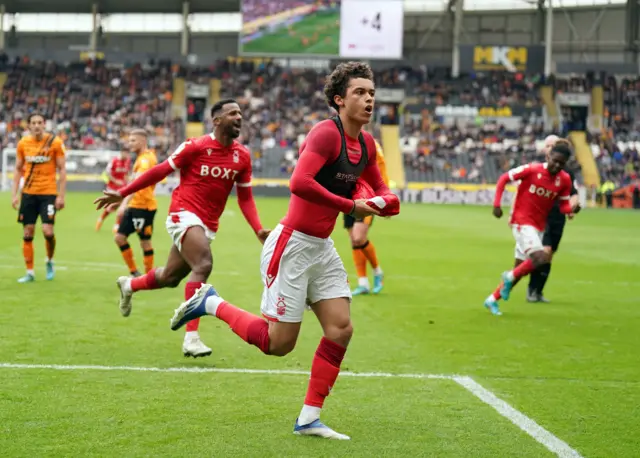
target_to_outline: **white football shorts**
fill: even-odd
[[[331,238],[322,239],[304,234],[279,224],[271,233],[265,242],[261,258],[261,274],[264,285],[261,307],[261,312],[268,320],[292,323],[302,322],[307,303],[312,304],[322,300],[344,297],[351,301],[351,294],[348,283],[348,277],[343,263],[336,250]]]
[[[179,251],[182,251],[182,241],[189,228],[199,226],[203,228],[206,236],[210,242],[215,239],[216,233],[207,228],[200,218],[192,212],[186,211],[181,211],[179,212],[174,212],[169,214],[166,220],[166,229]]]
[[[543,250],[544,249],[542,241],[544,232],[532,226],[526,225],[512,225],[512,232],[516,243],[515,250],[515,259],[524,261],[534,252]]]

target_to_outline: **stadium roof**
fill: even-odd
[[[150,13],[181,13],[183,0],[45,0],[0,0],[0,4],[4,4],[8,13],[59,13],[65,14],[91,13],[93,3],[98,3],[99,12],[103,14]],[[479,10],[531,10],[536,8],[539,0],[464,0],[464,9],[468,11]],[[240,11],[241,0],[188,0],[190,4],[190,13],[236,13]],[[404,0],[405,12],[442,12],[449,3],[449,0]],[[627,0],[555,0],[555,8],[569,8],[624,4]]]
[[[99,13],[181,13],[183,0],[97,0],[93,1],[87,0],[0,0],[0,4],[5,4],[6,13],[91,13],[93,4],[98,3]],[[240,0],[189,0],[190,6],[190,13],[223,13],[240,11]]]

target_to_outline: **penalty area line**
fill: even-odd
[[[244,374],[273,375],[310,375],[309,371],[268,369],[226,368],[184,367],[174,367],[166,368],[131,366],[78,365],[42,364],[34,364],[0,363],[0,369],[21,369],[25,370],[30,369],[72,371],[119,371],[142,372],[171,373],[221,373]],[[377,372],[347,372],[340,372],[340,377],[371,378],[395,378],[418,379],[434,379],[451,380],[455,378],[452,375],[432,374],[391,373]]]
[[[584,458],[578,452],[556,436],[516,409],[468,376],[437,374],[403,373],[369,372],[352,372],[346,371],[340,373],[340,377],[359,378],[429,379],[446,380],[452,380],[498,412],[502,416],[506,418],[551,452],[561,458]],[[269,369],[192,367],[171,367],[167,368],[132,366],[78,365],[46,364],[28,364],[1,362],[0,369],[76,371],[117,371],[167,373],[215,373],[228,374],[283,375],[309,376],[309,371]]]
[[[513,423],[552,453],[562,458],[582,458],[579,452],[550,432],[503,400],[499,398],[492,392],[485,388],[470,377],[464,376],[454,376],[452,379],[486,404],[490,406],[494,409],[501,415]]]

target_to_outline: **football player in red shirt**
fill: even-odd
[[[155,166],[119,190],[105,190],[103,196],[95,200],[98,209],[119,203],[128,195],[159,182],[176,170],[180,172],[180,185],[173,191],[166,227],[174,242],[165,267],[157,268],[138,278],[121,277],[116,281],[121,293],[119,304],[122,315],[126,317],[131,313],[133,294],[138,291],[178,286],[185,277],[190,276],[185,286],[185,299],[189,300],[207,280],[212,270],[212,254],[210,246],[218,231],[219,219],[224,210],[230,193],[236,185],[240,209],[262,244],[270,233],[263,228],[259,218],[251,188],[252,176],[252,161],[250,153],[245,147],[235,140],[240,134],[242,123],[241,109],[235,100],[228,99],[217,102],[210,110],[215,128],[213,133],[185,141],[167,160]],[[183,350],[184,355],[196,357],[211,355],[211,349],[202,343],[198,333],[199,320],[194,320],[187,324]]]
[[[526,298],[528,302],[538,302],[547,303],[550,301],[544,297],[543,290],[551,272],[551,263],[558,249],[563,235],[565,223],[567,219],[573,219],[575,214],[563,215],[559,209],[559,203],[557,200],[549,215],[543,238],[543,243],[545,251],[550,254],[550,262],[535,269],[529,276],[529,283]],[[572,181],[572,187],[570,200],[570,204],[574,207],[579,206],[579,200],[576,177],[568,167],[565,171],[569,174]],[[568,141],[551,134],[545,139],[544,150],[545,157],[548,156],[554,144],[559,141]]]
[[[227,323],[238,336],[268,355],[285,356],[295,348],[307,303],[318,319],[324,333],[313,359],[307,392],[302,409],[294,427],[294,434],[345,440],[350,438],[326,426],[320,419],[321,409],[336,380],[353,331],[350,315],[351,292],[348,284],[347,273],[330,237],[340,212],[359,218],[380,214],[394,206],[399,213],[399,202],[384,183],[377,165],[375,141],[371,135],[361,130],[370,121],[373,114],[375,95],[372,69],[363,62],[340,63],[327,79],[324,91],[328,104],[338,112],[339,116],[319,122],[310,132],[300,148],[300,156],[290,182],[291,197],[287,214],[265,242],[261,260],[261,275],[264,286],[261,307],[263,318],[245,311],[223,300],[211,285],[203,286],[194,297],[180,306],[171,321],[171,326],[175,331],[191,319],[209,314]],[[375,196],[371,200],[354,198],[357,180],[361,177],[369,184]],[[375,200],[377,208],[368,203]]]
[[[126,185],[131,169],[131,160],[127,151],[122,150],[120,155],[111,159],[105,170],[105,173],[107,178],[106,189],[111,190],[115,190]],[[115,211],[116,207],[109,206],[105,208],[99,217],[96,223],[96,231],[100,230],[105,220],[109,214]],[[113,231],[117,231],[117,227],[120,222],[118,219]]]
[[[569,201],[572,187],[572,181],[568,173],[563,170],[571,155],[571,149],[567,141],[556,141],[549,154],[547,162],[527,164],[513,169],[501,176],[496,186],[493,214],[496,218],[502,218],[501,202],[506,183],[520,181],[513,205],[509,222],[516,242],[515,256],[516,260],[515,269],[502,273],[502,282],[498,287],[485,301],[484,306],[495,315],[501,315],[498,304],[500,298],[508,301],[511,290],[520,279],[529,274],[538,267],[550,262],[549,254],[544,250],[542,239],[548,216],[556,200],[560,201],[559,211],[564,214],[575,213],[579,208],[572,207]]]

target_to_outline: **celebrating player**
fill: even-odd
[[[344,213],[344,227],[348,230],[352,246],[352,252],[354,263],[358,277],[358,285],[352,292],[353,296],[367,294],[371,291],[367,274],[367,261],[370,263],[374,273],[374,286],[372,292],[375,294],[381,293],[383,286],[383,272],[379,264],[376,251],[374,245],[368,238],[368,233],[373,221],[373,215],[358,219],[357,220],[352,216]],[[386,170],[386,165],[382,148],[378,142],[374,139],[376,148],[376,159],[379,170],[385,184],[388,188],[389,181]]]
[[[105,175],[107,179],[106,189],[115,190],[125,185],[131,169],[131,160],[128,153],[123,150],[119,156],[113,158],[109,163],[105,170]],[[100,230],[107,216],[114,211],[111,206],[107,206],[99,217],[96,224],[96,231]],[[121,221],[117,219],[114,229],[116,232]]]
[[[143,253],[143,261],[146,274],[153,269],[154,261],[154,253],[151,240],[154,220],[157,209],[157,200],[155,196],[155,183],[128,195],[119,206],[117,213],[118,228],[114,239],[133,278],[140,276],[128,238],[135,231],[138,235]],[[148,134],[144,129],[135,129],[130,134],[128,140],[129,148],[137,157],[133,167],[134,176],[139,176],[153,167],[158,163],[155,152],[149,149],[147,144]]]
[[[46,262],[46,278],[51,281],[55,275],[53,259],[56,243],[54,224],[56,212],[64,208],[66,187],[65,149],[62,140],[53,133],[45,133],[45,120],[43,115],[34,112],[28,116],[29,135],[22,138],[17,144],[17,153],[12,191],[12,207],[19,210],[18,222],[23,224],[23,254],[27,270],[25,275],[18,280],[19,284],[35,281],[33,243],[35,224],[40,215],[47,253]],[[20,198],[20,180],[24,181]],[[56,185],[56,174],[60,175]]]
[[[553,206],[549,215],[545,229],[542,242],[545,250],[549,255],[549,263],[541,265],[531,273],[527,294],[527,301],[532,302],[549,302],[543,295],[543,290],[551,270],[551,262],[559,246],[563,234],[566,218],[572,219],[574,214],[565,215],[560,212],[558,201],[556,201]],[[579,204],[578,192],[575,185],[576,182],[574,174],[568,169],[564,170],[569,174],[572,182],[570,205],[575,209]],[[552,134],[545,139],[544,150],[547,161],[549,160],[549,154],[553,145],[557,142],[566,142],[568,147],[568,142]]]
[[[572,152],[567,143],[557,141],[548,155],[548,162],[528,164],[511,170],[500,177],[496,186],[493,213],[496,218],[502,218],[501,200],[507,182],[520,181],[510,217],[510,224],[516,242],[515,257],[515,269],[502,273],[502,283],[485,301],[484,305],[495,315],[501,315],[498,304],[500,298],[508,300],[512,288],[521,278],[529,274],[536,268],[549,262],[549,254],[543,249],[542,236],[549,213],[555,201],[560,200],[559,211],[564,214],[574,213],[578,208],[571,206],[569,202],[572,185],[570,176],[563,170]]]
[[[239,135],[242,125],[242,114],[239,106],[234,100],[228,99],[217,103],[212,107],[211,114],[215,128],[213,133],[185,141],[167,160],[152,168],[118,191],[105,190],[103,197],[96,199],[99,208],[119,202],[125,197],[161,181],[175,170],[180,170],[180,185],[173,191],[166,227],[174,242],[165,267],[153,269],[143,276],[136,278],[121,277],[116,281],[121,293],[119,305],[122,315],[126,317],[131,313],[133,294],[138,291],[178,286],[185,277],[191,275],[185,286],[185,300],[191,298],[209,277],[212,267],[211,241],[215,238],[221,216],[231,191],[236,183],[239,207],[262,244],[270,232],[262,228],[251,189],[252,167],[250,152],[235,140]],[[198,332],[199,319],[188,322],[183,347],[183,355],[197,357],[210,355],[213,351],[201,341]]]
[[[361,175],[382,200],[394,199],[383,181],[375,161],[375,143],[372,136],[362,131],[362,127],[370,121],[373,111],[375,90],[371,68],[366,63],[351,62],[338,65],[328,78],[324,90],[328,103],[340,113],[336,118],[322,121],[312,129],[301,146],[299,160],[290,181],[291,197],[288,213],[266,241],[261,256],[261,273],[264,284],[261,311],[266,320],[243,310],[223,300],[210,284],[199,289],[195,296],[180,306],[171,321],[171,329],[177,329],[190,320],[208,313],[227,323],[238,336],[268,355],[283,356],[294,350],[307,302],[316,315],[324,333],[313,359],[310,381],[302,410],[295,424],[294,433],[336,439],[350,439],[345,435],[335,432],[320,421],[320,411],[336,380],[353,331],[350,315],[351,294],[345,269],[330,237],[340,212],[359,218],[381,214],[363,199],[351,200],[357,181]]]

